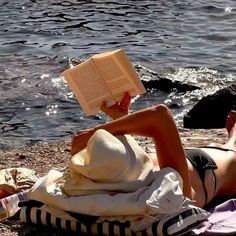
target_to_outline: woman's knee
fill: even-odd
[[[163,104],[161,104],[148,108],[145,112],[145,116],[144,114],[142,122],[146,122],[150,128],[152,127],[154,132],[155,128],[161,129],[160,128],[161,125],[162,127],[164,123],[165,124],[169,122],[173,122],[173,119],[172,114],[169,108]]]
[[[169,108],[164,104],[157,104],[159,105],[155,105],[153,108],[158,112],[167,113],[171,112]]]
[[[157,105],[152,108],[153,110],[153,116],[154,118],[166,120],[166,118],[171,117],[172,119],[172,113],[170,109],[165,105],[164,104],[161,104]]]

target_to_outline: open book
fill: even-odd
[[[113,51],[99,54],[93,56],[86,61],[74,67],[63,72],[63,75],[74,94],[84,111],[86,115],[92,115],[99,111],[101,106],[104,101],[110,106],[120,101],[127,91],[132,96],[143,94],[146,91],[136,72],[123,49]]]

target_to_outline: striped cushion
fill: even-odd
[[[97,223],[82,223],[70,215],[63,211],[56,209],[51,208],[44,205],[41,207],[22,207],[20,211],[20,219],[25,222],[42,225],[63,230],[72,231],[76,232],[79,236],[82,233],[86,233],[90,235],[97,235],[102,236],[106,235],[129,236],[137,236],[166,235],[164,236],[173,235],[180,235],[185,234],[195,228],[198,224],[206,219],[210,214],[203,209],[192,206],[188,208],[183,210],[179,213],[174,215],[164,217],[161,219],[153,223],[151,226],[144,230],[139,232],[134,232],[129,229],[130,222],[123,223],[116,221]]]

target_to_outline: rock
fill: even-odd
[[[157,72],[147,68],[142,65],[138,63],[136,64],[135,65],[135,69],[138,73],[140,77],[145,88],[150,90],[155,89],[160,90],[166,92],[170,92],[174,90],[181,92],[193,91],[194,90],[199,89],[201,88],[195,85],[195,84],[188,81],[188,82],[179,81],[166,78],[165,75],[161,75]]]
[[[17,155],[19,159],[24,159],[28,157],[25,155],[25,154],[17,153]]]
[[[211,128],[224,128],[226,125],[226,120],[228,113],[232,110],[236,110],[236,85],[235,83],[227,87],[219,90],[215,93],[213,95],[209,95],[203,98],[185,115],[183,120],[183,124],[185,128],[200,128],[204,129]]]
[[[192,91],[200,88],[197,86],[185,83],[183,83],[179,81],[173,81],[169,79],[162,77],[158,76],[158,79],[154,80],[150,80],[148,81],[142,80],[142,82],[145,88],[148,89],[157,89],[166,92],[170,92],[174,90],[176,90],[179,92],[183,92]]]

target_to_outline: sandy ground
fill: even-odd
[[[52,167],[65,167],[67,164],[70,157],[69,151],[70,151],[70,141],[63,141],[65,142],[41,143],[37,144],[33,146],[21,148],[9,151],[0,151],[0,169],[12,167],[26,167],[35,170],[38,176],[42,176],[46,174]],[[0,236],[53,236],[72,235],[71,233],[67,234],[64,232],[58,232],[55,230],[50,230],[44,227],[39,227],[34,225],[30,225],[17,221],[11,220],[7,220],[0,223]],[[184,129],[180,130],[182,141],[185,146],[196,146],[207,145],[210,143],[216,143],[223,144],[227,139],[227,134],[225,129],[194,130]],[[137,137],[143,147],[147,148],[148,150],[154,148],[152,142],[148,139],[144,139]]]

